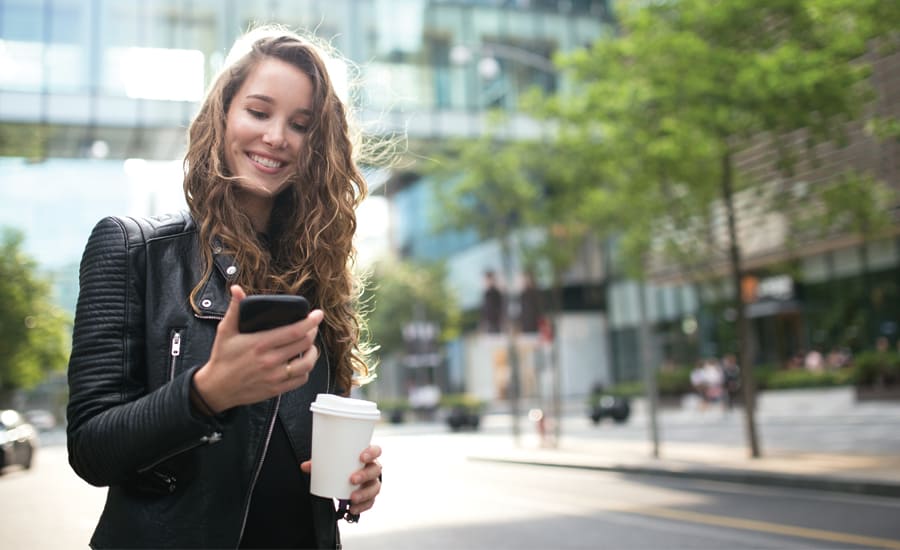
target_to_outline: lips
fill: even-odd
[[[253,153],[247,153],[248,158],[256,164],[264,168],[271,170],[277,170],[281,168],[285,163],[281,161]]]

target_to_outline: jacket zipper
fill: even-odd
[[[138,473],[145,473],[161,463],[177,455],[204,444],[210,444],[218,442],[222,439],[222,435],[220,431],[215,431],[208,435],[204,436],[197,440],[168,453],[161,458],[145,466],[138,469]],[[169,382],[174,379],[177,361],[180,356],[182,339],[180,331],[176,330],[171,335],[170,355]],[[174,478],[158,472],[153,473],[162,480],[170,487],[170,491],[174,491]]]
[[[278,395],[275,401],[274,410],[269,423],[263,446],[262,454],[254,472],[244,506],[243,515],[238,541],[238,546],[242,539],[249,513],[249,508],[253,492],[264,462],[273,431],[279,408],[281,395]]]
[[[168,453],[162,457],[149,464],[138,469],[138,473],[145,473],[161,463],[177,455],[204,444],[210,444],[218,442],[222,439],[222,434],[219,432],[213,432],[212,434],[203,436],[196,441],[178,448]],[[158,476],[162,476],[162,474],[157,474]]]
[[[177,361],[180,355],[181,341],[181,333],[177,330],[173,332],[171,339],[170,356],[171,357],[169,372],[169,381],[173,381],[175,374]]]
[[[249,513],[249,506],[252,499],[252,494],[262,468],[267,452],[269,443],[274,429],[274,425],[277,417],[281,397],[279,394],[276,398],[274,410],[268,426],[262,454],[251,481],[250,488],[245,504],[242,522],[238,540],[238,546],[242,539]],[[330,363],[326,352],[325,356],[326,364],[326,392],[330,392],[331,381],[330,372]]]

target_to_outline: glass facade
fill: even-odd
[[[423,0],[157,0],[1,0],[0,5],[0,121],[48,124],[54,129],[45,157],[83,157],[95,140],[107,141],[109,157],[170,158],[184,146],[180,138],[162,130],[187,125],[205,88],[222,63],[226,50],[241,31],[258,22],[275,22],[309,32],[327,40],[357,65],[361,94],[353,99],[370,131],[401,132],[412,137],[436,138],[479,131],[478,113],[487,108],[517,109],[519,95],[534,85],[550,92],[564,86],[550,62],[554,53],[589,44],[605,30],[606,2],[447,2]],[[178,147],[159,145],[159,141],[170,143],[175,138]]]
[[[747,276],[769,286],[770,292],[746,304],[755,364],[783,368],[793,359],[814,348],[824,354],[834,349],[846,349],[854,353],[873,349],[878,338],[884,336],[892,347],[896,347],[900,333],[900,239],[889,238],[812,255],[796,261],[793,266],[750,271]],[[736,338],[731,286],[726,279],[717,279],[703,284],[659,287],[650,285],[646,288],[647,318],[653,328],[655,349],[659,360],[689,366],[699,359],[733,353]],[[609,330],[613,371],[617,380],[636,380],[640,378],[639,287],[634,282],[620,281],[609,285]]]
[[[554,53],[586,45],[606,31],[607,1],[273,0],[0,0],[0,156],[7,157],[0,166],[0,224],[25,228],[27,249],[51,268],[76,263],[92,222],[103,214],[152,214],[177,205],[178,199],[149,199],[148,181],[154,180],[154,193],[177,197],[181,190],[177,167],[186,147],[185,130],[235,38],[255,23],[276,23],[319,36],[334,45],[357,69],[349,73],[360,85],[351,102],[369,133],[401,134],[410,139],[412,155],[427,155],[426,148],[447,137],[479,134],[487,108],[505,108],[515,117],[519,96],[532,85],[551,91],[566,87],[550,63]],[[428,185],[414,185],[392,200],[391,240],[398,248],[424,260],[446,257],[478,241],[472,234],[432,235]],[[65,247],[48,246],[47,236],[61,234],[73,240]],[[69,217],[42,213],[79,211],[77,224]]]

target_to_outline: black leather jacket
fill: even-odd
[[[153,219],[106,218],[95,226],[84,251],[69,370],[68,439],[69,462],[77,474],[95,486],[109,486],[106,505],[91,541],[92,547],[201,548],[237,548],[241,537],[252,490],[278,413],[299,461],[310,458],[311,402],[317,393],[337,391],[326,353],[322,353],[306,386],[255,405],[236,407],[212,419],[194,413],[189,400],[190,376],[208,360],[217,326],[230,301],[226,288],[239,266],[215,247],[215,268],[198,298],[203,314],[195,315],[187,298],[202,274],[197,227],[187,212]],[[333,501],[312,497],[318,543],[321,548],[340,547]]]

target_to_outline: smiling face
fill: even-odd
[[[309,77],[293,65],[275,58],[265,57],[253,68],[233,98],[226,114],[226,126],[224,138],[225,160],[231,175],[238,178],[242,201],[257,230],[265,231],[275,196],[286,188],[297,169],[297,162],[306,145],[307,130],[312,114],[313,85]]]

